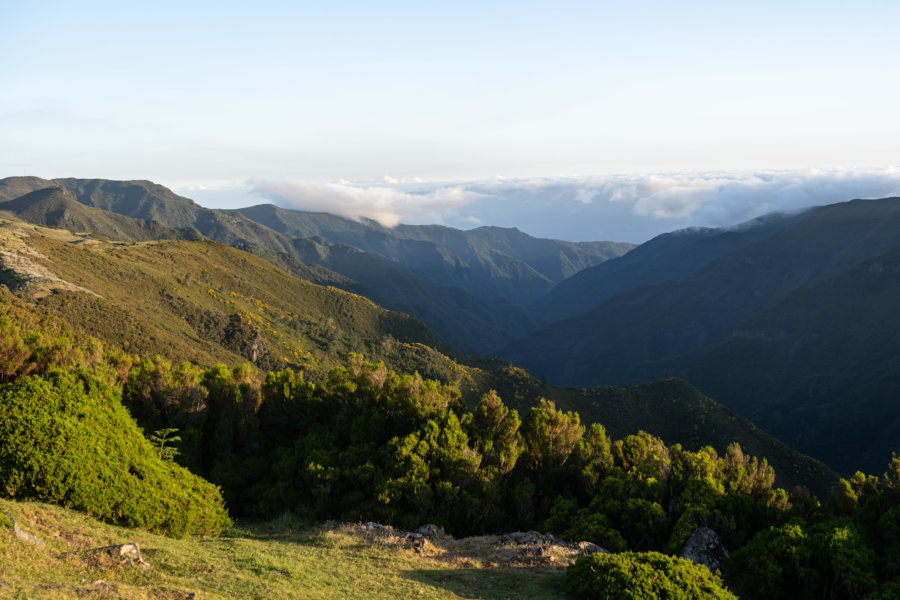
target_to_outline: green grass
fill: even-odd
[[[0,528],[0,597],[46,599],[112,597],[134,599],[176,599],[195,593],[197,599],[350,598],[398,598],[445,599],[461,598],[534,599],[563,597],[564,571],[561,566],[536,568],[522,567],[486,568],[477,560],[456,555],[417,556],[412,549],[367,538],[347,528],[328,530],[287,516],[262,524],[238,525],[219,538],[172,539],[137,530],[124,529],[100,523],[83,514],[49,505],[0,500],[0,510],[14,515],[23,529],[44,539],[45,548],[16,541],[10,529]],[[80,552],[89,548],[136,541],[152,570],[122,565],[104,554]]]

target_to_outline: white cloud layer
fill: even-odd
[[[459,185],[439,187],[421,192],[409,192],[386,186],[356,186],[346,182],[334,183],[320,183],[293,181],[251,181],[253,191],[270,199],[282,207],[306,211],[325,212],[355,219],[364,217],[372,219],[387,227],[393,227],[401,222],[429,217],[439,222],[443,212],[462,207],[483,195]]]
[[[368,217],[390,227],[402,222],[415,224],[440,223],[466,229],[478,224],[516,227],[532,235],[573,240],[610,240],[640,242],[673,229],[700,226],[714,227],[734,225],[771,212],[787,212],[854,199],[900,196],[900,167],[873,169],[848,169],[741,172],[711,172],[599,176],[572,178],[499,179],[443,184],[419,183],[411,180],[362,185],[344,181],[337,183],[315,183],[291,181],[251,181],[251,189],[281,206],[302,210],[327,212],[353,218]]]
[[[542,201],[547,207],[534,223],[545,230],[542,234],[571,239],[624,239],[640,241],[675,228],[694,226],[729,226],[772,212],[787,212],[859,198],[877,198],[900,195],[900,167],[876,169],[814,169],[786,171],[679,173],[599,176],[595,177],[493,181],[470,185],[469,189],[492,195],[494,202],[515,198],[519,206],[537,208]],[[586,238],[592,230],[599,233]]]

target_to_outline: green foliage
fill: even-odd
[[[653,552],[641,553],[626,552],[618,554],[597,553],[579,558],[566,572],[566,587],[569,592],[580,598],[603,600],[706,600],[712,598],[727,600],[737,600],[735,596],[724,588],[721,581],[704,566],[695,564],[690,561]]]
[[[181,441],[180,436],[172,435],[178,432],[178,428],[166,428],[156,431],[147,437],[156,450],[159,459],[165,461],[172,461],[180,452],[177,448],[171,445]]]
[[[862,597],[875,588],[876,576],[874,569],[875,556],[855,526],[845,521],[828,521],[811,527],[798,522],[770,528],[760,533],[734,555],[729,570],[742,596],[750,599]]]
[[[121,403],[118,389],[105,383],[90,371],[56,371],[0,386],[0,468],[1,492],[8,497],[40,499],[85,511],[105,520],[179,536],[191,533],[218,533],[230,524],[217,488],[173,463],[160,461],[156,451],[141,434]]]

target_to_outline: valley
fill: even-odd
[[[760,218],[735,228],[686,230],[663,235],[639,246],[610,242],[575,243],[534,238],[517,230],[487,227],[465,231],[435,226],[395,226],[265,206],[229,211],[206,209],[151,182],[16,177],[0,180],[0,436],[45,439],[22,428],[31,419],[51,419],[42,431],[68,431],[101,405],[135,420],[98,421],[97,440],[118,440],[139,455],[101,477],[87,470],[55,480],[72,465],[37,472],[15,452],[0,452],[0,471],[8,497],[78,508],[108,522],[171,535],[220,534],[226,546],[242,536],[259,537],[273,517],[303,514],[301,547],[324,538],[315,522],[375,520],[411,529],[431,520],[459,538],[534,528],[605,547],[620,561],[654,560],[654,551],[677,555],[697,527],[710,527],[739,556],[763,556],[800,522],[812,556],[833,551],[826,540],[848,526],[844,550],[858,557],[878,547],[884,558],[868,561],[866,581],[850,580],[854,569],[828,555],[821,581],[775,584],[762,597],[790,597],[799,587],[843,585],[858,592],[891,593],[894,543],[878,537],[871,524],[889,519],[899,482],[894,444],[900,419],[892,404],[900,348],[895,348],[900,199],[850,202]],[[167,485],[193,476],[183,520],[164,516],[167,509],[108,503],[95,485],[97,478],[141,482],[152,473]],[[471,583],[503,580],[488,597],[503,597],[514,575],[467,563]],[[751,577],[738,560],[724,564],[724,584],[753,599]],[[338,536],[342,560],[357,550],[414,569],[404,557]],[[562,564],[544,574],[529,565],[535,597],[563,586]],[[433,576],[387,587],[429,595],[432,583],[458,577],[428,563]],[[175,435],[175,464],[160,468],[140,435],[159,440],[159,461],[167,435]],[[32,417],[27,398],[36,393],[63,408]],[[123,597],[140,597],[138,578],[122,580]],[[51,442],[28,451],[56,457]],[[231,529],[221,507],[243,522]],[[152,577],[143,584],[184,586]],[[283,563],[292,580],[301,566]]]

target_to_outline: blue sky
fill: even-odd
[[[309,207],[320,208],[328,196],[314,196],[325,184],[358,188],[355,213],[371,198],[373,215],[388,203],[401,220],[432,219],[455,224],[483,222],[493,214],[526,229],[560,213],[551,196],[511,205],[510,180],[532,187],[536,178],[561,180],[583,201],[587,182],[667,177],[681,185],[725,172],[742,181],[767,172],[814,173],[836,169],[847,193],[861,197],[899,178],[893,168],[900,163],[900,119],[897,115],[900,5],[895,2],[751,2],[295,2],[34,2],[0,2],[0,174],[152,179],[206,203],[223,205],[274,200],[303,208],[305,191]],[[685,214],[640,213],[636,197],[627,214],[665,230],[671,225],[717,223]],[[427,200],[440,188],[451,211]],[[595,218],[622,219],[620,204]],[[453,189],[483,190],[449,201]],[[499,182],[504,192],[484,193],[485,182]],[[293,184],[289,199],[270,193]],[[417,194],[426,198],[421,211],[414,206]],[[846,180],[863,176],[857,188]]]

